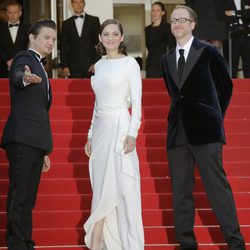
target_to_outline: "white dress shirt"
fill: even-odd
[[[186,62],[191,46],[194,38],[193,35],[188,42],[182,47],[177,43],[176,50],[176,57],[177,69],[178,67],[178,61],[180,56],[179,51],[179,49],[183,49],[184,51],[184,57]]]
[[[83,18],[79,17],[80,18],[75,18],[75,23],[79,37],[81,37],[82,31],[83,26],[85,17],[85,13],[83,12],[82,14],[78,14],[76,15],[75,13],[75,16],[78,16],[83,15]]]
[[[18,25],[21,23],[19,21],[15,23],[12,23],[8,22],[8,25],[10,33],[12,40],[13,43],[15,43],[18,30],[19,26],[18,26],[9,27],[10,24],[14,25],[12,24],[18,24]]]

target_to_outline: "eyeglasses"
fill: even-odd
[[[193,22],[193,20],[186,18],[171,18],[170,20],[170,24],[176,24],[177,22],[180,23],[186,23],[188,21]]]

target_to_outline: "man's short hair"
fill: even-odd
[[[20,8],[18,9],[22,9],[22,7],[21,3],[15,0],[8,0],[5,5],[6,7],[6,9],[10,6],[16,5]]]
[[[177,9],[184,9],[188,11],[186,12],[188,12],[191,19],[193,21],[197,24],[197,15],[195,11],[191,8],[185,5],[177,5],[173,10],[173,11]]]
[[[41,19],[43,20],[38,20],[37,22],[32,25],[29,31],[29,34],[33,34],[35,38],[38,34],[39,34],[41,29],[45,27],[48,28],[52,28],[50,29],[56,30],[56,24],[53,20],[49,19]]]

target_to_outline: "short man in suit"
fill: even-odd
[[[89,78],[93,74],[94,70],[94,65],[100,58],[97,54],[95,47],[99,42],[98,38],[100,23],[98,17],[91,16],[84,12],[85,4],[85,0],[71,0],[72,7],[74,11],[74,16],[64,21],[62,26],[61,39],[61,61],[62,73],[64,77],[79,78]]]
[[[174,213],[174,222],[177,240],[180,245],[180,249],[197,249],[197,242],[193,231],[195,212],[194,208],[193,191],[195,182],[194,173],[195,164],[197,163],[203,183],[214,213],[219,223],[230,250],[245,250],[245,243],[240,231],[232,192],[222,165],[222,146],[225,142],[223,119],[232,94],[232,82],[228,73],[226,62],[216,48],[200,41],[192,35],[197,19],[196,13],[190,7],[179,5],[173,11],[170,18],[171,30],[176,39],[177,46],[162,58],[162,64],[165,81],[171,100],[171,105],[168,120],[168,128],[167,149],[172,185]]]
[[[52,151],[52,138],[48,111],[51,105],[52,97],[51,87],[45,70],[42,64],[41,59],[51,53],[55,43],[56,35],[56,24],[51,20],[42,20],[37,22],[31,27],[29,37],[30,44],[28,50],[19,52],[15,57],[12,63],[9,76],[10,84],[11,110],[4,129],[1,145],[6,151],[7,156],[9,163],[9,188],[7,200],[7,244],[9,250],[34,250],[34,245],[32,238],[32,210],[35,205],[41,173],[49,170],[50,166],[50,162],[48,154]]]
[[[13,0],[7,2],[6,9],[6,13],[9,21],[0,25],[0,78],[8,78],[8,73],[14,57],[18,51],[27,49],[28,41],[28,33],[30,25],[20,22],[20,18],[22,14],[22,9],[21,4]]]

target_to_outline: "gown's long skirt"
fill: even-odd
[[[121,127],[129,121],[129,112],[123,111],[115,112],[111,111],[107,116],[107,112],[100,112],[95,118],[93,126],[91,156],[89,162],[90,177],[93,193],[91,209],[91,215],[83,226],[86,232],[85,241],[86,245],[90,248],[92,232],[95,223],[101,219],[105,218],[103,233],[103,238],[107,250],[144,250],[144,238],[141,211],[140,179],[138,158],[136,150],[126,155],[121,152],[117,152],[118,144],[122,145],[126,134],[121,135]]]

